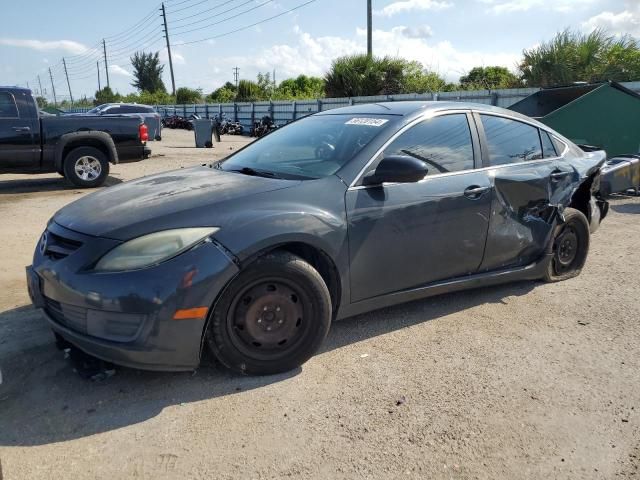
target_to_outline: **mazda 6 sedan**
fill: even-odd
[[[196,368],[207,348],[226,367],[244,374],[270,374],[297,368],[319,350],[333,320],[436,294],[518,280],[563,280],[580,274],[588,253],[589,238],[607,212],[608,204],[598,195],[600,168],[606,158],[603,151],[587,152],[539,122],[507,110],[482,105],[442,102],[393,102],[339,108],[305,117],[252,143],[216,164],[167,172],[120,184],[84,197],[58,211],[45,228],[27,273],[30,296],[60,339],[92,355],[122,365],[146,369],[187,370]]]

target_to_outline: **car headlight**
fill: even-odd
[[[116,247],[103,256],[94,267],[95,271],[109,272],[139,269],[153,265],[178,255],[218,231],[218,227],[204,227],[202,228],[184,228],[161,231],[139,237],[126,242]]]

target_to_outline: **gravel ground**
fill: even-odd
[[[322,351],[297,371],[285,375],[257,378],[237,377],[208,364],[193,373],[152,373],[119,368],[115,376],[99,383],[81,379],[56,348],[43,319],[29,304],[23,272],[48,218],[58,209],[88,192],[71,187],[57,176],[0,176],[0,364],[5,381],[0,387],[0,479],[148,479],[413,478],[550,478],[603,479],[640,477],[640,332],[639,273],[640,198],[620,197],[612,201],[612,211],[593,239],[589,258],[581,277],[557,284],[526,282],[448,295],[386,309],[335,323]],[[165,130],[163,142],[150,144],[155,154],[144,162],[113,167],[109,185],[163,170],[202,163],[224,156],[247,140],[227,136],[213,149],[194,150],[192,133]]]

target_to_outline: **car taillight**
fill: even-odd
[[[148,135],[148,127],[144,123],[139,126],[139,136],[141,141],[144,142],[148,141],[149,136]]]

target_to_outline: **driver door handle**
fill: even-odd
[[[566,171],[558,171],[560,170],[552,172],[550,176],[552,180],[559,180],[568,176],[570,172]]]
[[[483,194],[492,188],[489,186],[482,186],[472,185],[464,190],[464,196],[470,199],[474,200],[480,198]]]
[[[28,132],[30,131],[30,127],[29,126],[26,126],[22,127],[12,127],[13,130],[17,132]]]

